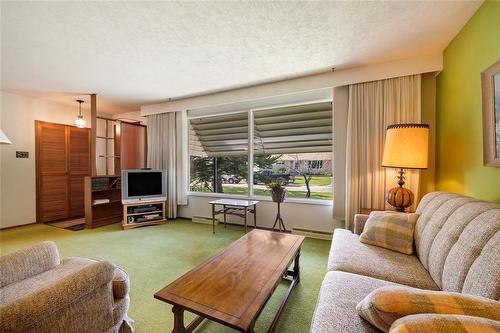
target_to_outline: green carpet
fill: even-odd
[[[81,256],[98,259],[110,260],[128,272],[131,280],[131,302],[129,316],[134,319],[137,332],[170,332],[173,326],[173,316],[170,306],[153,298],[154,293],[204,260],[222,250],[231,243],[243,235],[243,227],[229,226],[225,229],[219,226],[217,234],[213,235],[210,226],[179,219],[164,225],[144,227],[123,231],[120,225],[116,224],[92,230],[70,231],[44,225],[31,225],[0,231],[1,254],[5,254],[44,240],[51,240],[56,243],[62,256]],[[325,273],[330,242],[307,238],[303,244],[301,258],[301,281],[292,294],[278,325],[276,332],[308,332],[322,279]],[[283,281],[277,289],[257,321],[255,328],[257,333],[266,331],[289,284]],[[216,323],[205,320],[195,332],[235,332]],[[189,314],[186,319],[187,324],[194,316]]]

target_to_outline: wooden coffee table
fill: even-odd
[[[280,281],[287,277],[291,277],[291,283],[268,331],[273,332],[290,295],[300,278],[299,258],[301,245],[304,240],[303,236],[260,230],[252,230],[218,254],[202,263],[153,295],[155,298],[173,305],[174,321],[173,333],[191,332],[205,319],[210,319],[241,332],[252,332],[257,318]],[[184,322],[184,311],[189,311],[199,315],[192,323],[185,327]],[[288,270],[293,260],[293,270]]]

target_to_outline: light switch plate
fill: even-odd
[[[16,158],[29,158],[29,152],[25,151],[16,151]]]

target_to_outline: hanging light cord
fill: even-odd
[[[77,101],[79,104],[79,116],[83,115],[81,113],[81,104],[85,101],[81,100],[77,100]]]

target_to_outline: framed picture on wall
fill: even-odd
[[[484,165],[487,166],[500,167],[500,59],[481,73],[482,85],[482,101],[483,123],[483,157]]]

